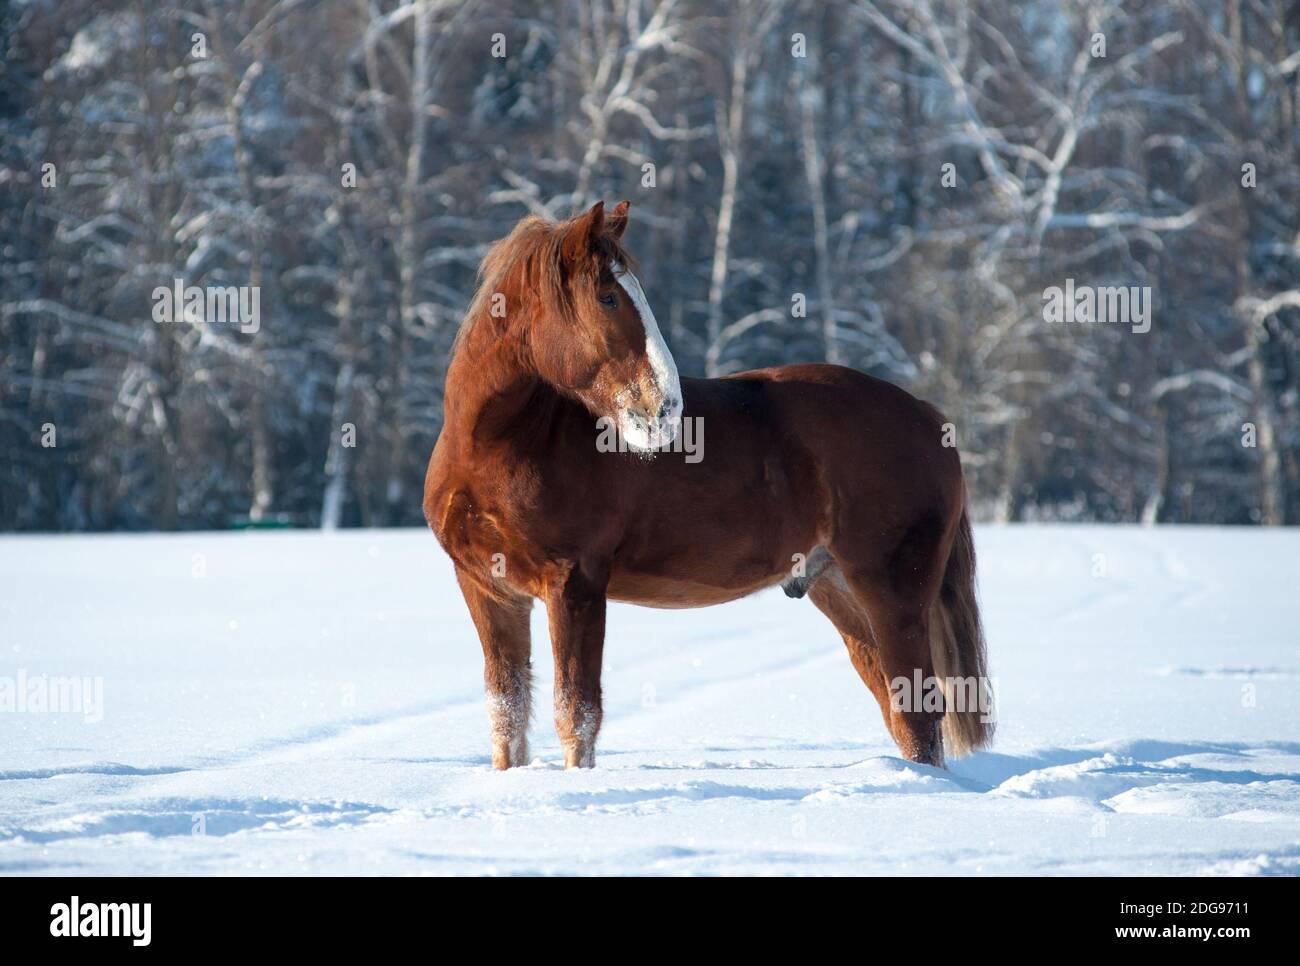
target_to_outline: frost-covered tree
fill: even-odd
[[[1033,0],[1012,5],[994,0],[503,0],[203,0],[173,8],[134,0],[35,0],[0,7],[0,529],[419,524],[422,471],[439,429],[443,375],[483,252],[525,213],[559,218],[599,197],[632,200],[640,273],[683,373],[719,375],[790,361],[836,360],[903,384],[948,412],[982,517],[1288,523],[1300,520],[1300,416],[1296,340],[1300,316],[1300,171],[1296,115],[1300,86],[1300,14],[1284,0]],[[1150,288],[1151,329],[1046,322],[1044,294],[1065,284]],[[206,291],[230,286],[260,291],[260,325],[249,333],[205,311],[155,322],[155,291],[179,281]]]

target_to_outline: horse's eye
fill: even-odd
[[[617,298],[615,294],[611,293],[599,296],[599,303],[608,307],[615,307],[617,304]]]

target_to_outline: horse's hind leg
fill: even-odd
[[[925,710],[924,685],[935,680],[928,632],[929,606],[922,595],[900,595],[893,592],[883,576],[856,574],[849,578],[838,566],[829,570],[809,591],[814,603],[830,618],[843,637],[856,670],[876,698],[886,725],[903,755],[913,761],[942,766],[941,708]],[[898,693],[909,700],[895,702],[892,686],[905,681]],[[923,683],[922,694],[913,694],[917,671]]]
[[[888,719],[891,732],[902,753],[910,760],[942,767],[944,763],[942,735],[943,699],[936,680],[929,634],[930,602],[915,599],[913,595],[900,595],[880,581],[848,579],[869,615],[878,645],[879,666],[888,697],[881,706]]]
[[[893,735],[887,682],[879,663],[879,654],[866,609],[853,594],[839,569],[833,567],[809,589],[809,598],[831,621],[842,636],[854,668],[875,697],[880,706],[886,727]]]
[[[485,658],[484,678],[491,733],[493,767],[499,769],[521,766],[528,763],[527,732],[530,715],[531,693],[531,639],[529,622],[532,598],[512,595],[502,600],[488,594],[458,568],[457,577],[481,641]]]

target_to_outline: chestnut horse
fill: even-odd
[[[606,213],[601,203],[562,225],[528,217],[491,249],[480,269],[480,287],[458,335],[446,380],[444,425],[428,466],[424,515],[451,559],[483,648],[494,767],[526,765],[531,693],[530,610],[535,597],[546,603],[555,664],[555,720],[567,767],[591,767],[602,716],[601,675],[607,598],[656,607],[699,607],[725,602],[780,583],[791,597],[808,595],[842,635],[855,668],[878,702],[891,735],[907,758],[932,765],[986,743],[992,731],[988,709],[897,698],[910,681],[985,680],[984,644],[974,591],[974,555],[960,463],[937,410],[889,383],[834,365],[789,365],[714,379],[680,379],[621,240],[629,219],[627,201]],[[685,418],[708,431],[701,459],[672,451]],[[626,446],[599,446],[613,424]]]

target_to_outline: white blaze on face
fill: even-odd
[[[638,279],[616,260],[611,265],[614,276],[638,312],[645,331],[646,354],[660,395],[668,408],[662,416],[652,416],[648,421],[625,409],[619,412],[619,430],[631,448],[643,451],[652,451],[672,443],[679,433],[683,405],[681,388],[677,368],[664,340]]]

